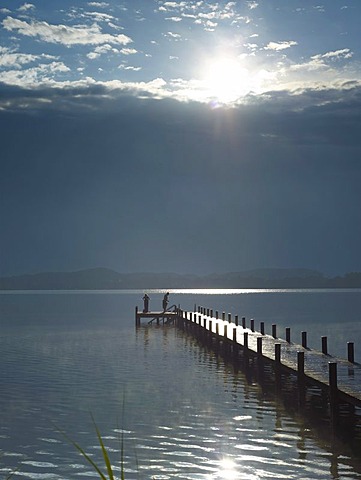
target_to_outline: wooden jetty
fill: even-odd
[[[136,326],[140,326],[141,318],[151,319],[147,323],[158,322],[169,323],[174,322],[180,328],[187,331],[207,345],[214,345],[220,350],[226,351],[228,355],[237,361],[241,352],[243,356],[254,358],[258,361],[271,363],[277,373],[288,373],[294,375],[297,380],[299,388],[307,388],[307,386],[317,386],[327,393],[331,414],[336,415],[338,404],[342,402],[357,408],[361,407],[361,365],[354,362],[354,346],[352,342],[348,342],[348,360],[334,357],[328,354],[327,345],[327,336],[321,339],[322,351],[311,350],[307,344],[307,332],[302,332],[301,344],[296,344],[291,341],[291,330],[286,328],[285,339],[278,338],[277,325],[272,325],[272,334],[266,334],[263,321],[258,332],[255,328],[255,322],[252,318],[248,327],[244,316],[240,322],[238,316],[222,313],[201,307],[195,307],[196,311],[191,312],[176,308],[171,312],[139,312],[136,308]]]

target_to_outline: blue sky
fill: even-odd
[[[359,21],[361,5],[356,1],[334,1],[323,4],[307,1],[278,1],[266,2],[246,1],[230,2],[176,1],[80,2],[58,1],[56,5],[46,2],[23,3],[11,0],[1,8],[1,80],[4,84],[28,88],[85,88],[99,85],[109,92],[129,91],[133,93],[181,100],[212,101],[219,103],[242,103],[246,94],[256,95],[272,90],[295,91],[306,88],[345,88],[345,82],[353,82],[360,77]]]
[[[361,4],[358,0],[325,2],[299,1],[239,1],[235,2],[139,0],[119,2],[19,2],[11,0],[0,6],[0,80],[1,200],[0,275],[52,270],[72,270],[103,265],[121,271],[164,271],[204,273],[233,271],[267,267],[306,267],[332,274],[361,269],[359,246],[361,241],[360,186],[361,176],[361,69],[359,25]]]

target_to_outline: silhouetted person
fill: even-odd
[[[168,301],[169,292],[168,292],[164,295],[162,304],[163,306],[163,311],[166,311],[167,309],[168,304],[169,300]]]
[[[150,298],[146,293],[143,298],[144,304],[144,306],[143,313],[147,313],[149,310],[149,302]]]

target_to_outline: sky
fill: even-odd
[[[167,1],[159,0],[30,2],[4,0],[0,6],[0,276],[106,267],[122,272],[224,273],[261,268],[310,268],[332,276],[361,270],[361,48],[359,28],[361,8],[360,0],[336,0],[322,2],[305,0],[213,1]]]

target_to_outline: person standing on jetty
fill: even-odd
[[[166,311],[167,309],[168,304],[169,300],[168,301],[169,293],[170,292],[168,292],[164,295],[162,304],[163,308],[163,311]]]
[[[149,310],[149,302],[150,298],[145,292],[145,295],[143,297],[144,304],[143,313],[147,313]]]

